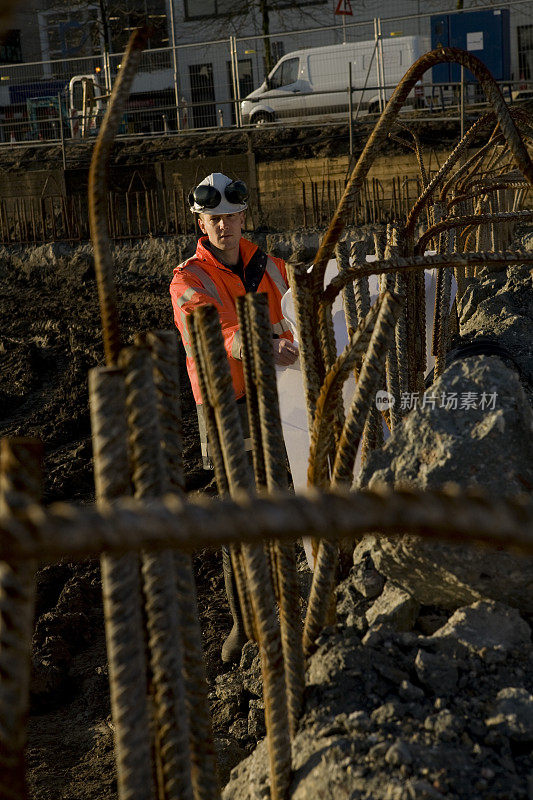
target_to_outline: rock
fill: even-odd
[[[401,699],[407,701],[411,702],[421,700],[425,697],[423,690],[419,687],[414,685],[408,680],[403,680],[400,685],[399,690],[399,695]]]
[[[263,738],[266,733],[264,709],[264,705],[263,701],[250,699],[248,718],[248,735],[257,741]]]
[[[451,741],[454,739],[458,738],[464,729],[464,721],[447,709],[444,709],[438,713],[434,721],[434,730],[438,738],[444,741]]]
[[[364,599],[354,586],[349,575],[337,588],[336,594],[337,598],[337,621],[348,627],[356,628],[358,635],[364,635],[368,627],[367,621],[365,615],[366,604]]]
[[[395,485],[408,483],[419,488],[439,488],[451,480],[464,487],[474,485],[484,488],[491,497],[516,494],[533,485],[532,437],[533,414],[516,372],[506,367],[498,357],[477,356],[453,363],[431,387],[431,395],[438,399],[456,393],[458,409],[434,407],[417,408],[411,411],[381,450],[372,451],[360,477],[360,485],[372,487],[377,481]],[[389,538],[368,537],[365,541],[377,570],[406,590],[423,605],[454,609],[484,598],[496,599],[529,613],[533,612],[533,562],[505,552],[470,547],[460,544],[435,543],[412,536]],[[480,405],[483,394],[494,397],[494,408],[460,408],[460,398],[475,397]]]
[[[456,688],[458,677],[458,672],[456,667],[450,660],[423,650],[419,650],[415,660],[415,668],[417,677],[421,684],[436,695],[450,695]]]
[[[487,650],[494,650],[504,658],[509,650],[531,645],[531,629],[517,610],[496,601],[478,601],[470,606],[458,609],[450,618],[447,623],[426,640],[440,652],[456,653],[460,650],[465,650],[470,653],[487,657]]]
[[[385,579],[376,569],[370,553],[363,540],[355,548],[353,555],[354,566],[350,573],[350,578],[353,585],[358,592],[365,598],[373,598],[378,596],[383,590],[385,583]]]
[[[527,743],[533,742],[533,696],[525,688],[509,687],[503,689],[497,694],[494,711],[494,715],[484,720],[487,726],[516,741]]]
[[[406,784],[408,794],[407,796],[408,800],[444,800],[445,796],[425,780],[413,779]]]
[[[362,711],[354,711],[347,717],[346,724],[347,728],[364,732],[369,730],[372,724],[370,718],[366,712]]]
[[[235,740],[227,738],[217,738],[215,741],[215,748],[217,756],[217,761],[220,784],[223,786],[228,782],[232,769],[246,757],[246,751],[238,745]]]
[[[255,642],[247,641],[244,645],[242,649],[241,657],[239,667],[242,672],[249,671],[252,667],[254,660],[258,654],[258,646]]]
[[[403,764],[410,765],[413,759],[411,752],[407,744],[401,740],[397,740],[387,751],[385,754],[385,761],[392,766],[399,766]]]
[[[248,738],[248,719],[237,719],[234,723],[230,725],[229,730],[230,734],[238,741],[243,740]]]
[[[397,701],[394,701],[381,705],[372,712],[371,718],[373,722],[379,725],[383,725],[402,718],[404,710],[403,704]]]
[[[531,284],[530,266],[512,266],[498,272],[484,272],[479,279],[471,282],[458,303],[460,334],[463,340],[474,341],[478,338],[492,338],[509,351],[524,383],[527,388],[533,388],[533,362],[530,337],[533,326],[533,293],[530,288]]]
[[[244,701],[244,688],[241,676],[238,671],[234,671],[217,676],[215,689],[216,695],[219,699],[226,702],[231,701],[235,702],[237,707],[241,707]]]
[[[391,581],[388,581],[382,593],[366,613],[366,617],[370,626],[386,624],[400,631],[408,631],[412,629],[418,613],[420,605],[409,593]]]
[[[258,653],[253,660],[248,671],[243,672],[242,679],[244,689],[251,695],[256,698],[263,698],[263,686],[261,668],[260,657]]]

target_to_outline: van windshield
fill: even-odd
[[[274,89],[289,85],[295,83],[298,77],[298,72],[299,58],[293,58],[285,61],[276,69],[270,79],[270,86]]]

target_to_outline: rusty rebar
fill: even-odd
[[[314,422],[310,438],[311,442],[310,447],[308,477],[308,485],[325,487],[329,485],[329,477],[327,467],[327,459],[329,448],[329,433],[333,420],[336,395],[341,394],[344,383],[355,368],[359,367],[368,346],[382,300],[378,300],[372,307],[353,333],[348,344],[327,373],[318,398]]]
[[[439,234],[452,228],[459,228],[469,225],[473,225],[477,226],[493,222],[525,221],[533,218],[533,211],[528,210],[514,212],[491,214],[491,213],[467,215],[462,217],[449,217],[428,229],[420,238],[417,243],[415,249],[415,255],[422,255],[429,241]]]
[[[208,688],[196,589],[191,556],[182,552],[174,552],[174,561],[181,641],[187,645],[183,647],[183,674],[185,686],[185,703],[187,710],[189,729],[192,785],[195,799],[213,797],[216,792],[216,759],[208,696]],[[151,331],[136,338],[136,343],[150,348],[161,433],[161,447],[165,463],[168,488],[179,496],[184,497],[182,426],[180,402],[180,385],[176,331]]]
[[[324,302],[332,303],[345,285],[356,276],[366,276],[391,272],[407,275],[408,271],[413,270],[422,271],[426,269],[466,266],[476,266],[486,264],[505,266],[515,264],[528,264],[533,263],[533,254],[529,251],[512,251],[488,252],[460,252],[431,255],[403,257],[394,257],[385,261],[351,267],[347,272],[334,278],[325,290],[322,298]]]
[[[183,677],[183,646],[178,609],[175,571],[172,551],[160,553],[142,552],[141,566],[151,673],[154,697],[156,730],[155,734],[156,750],[159,765],[160,795],[171,800],[192,799],[189,742],[189,722],[185,707],[185,689]],[[155,386],[152,378],[153,366],[150,351],[143,347],[130,347],[120,351],[119,362],[125,376],[131,465],[135,496],[141,499],[160,497],[168,487],[166,464],[160,444],[162,439]],[[216,792],[216,772],[214,768],[212,779]]]
[[[107,171],[110,155],[133,80],[144,48],[148,40],[148,31],[143,28],[132,33],[121,65],[121,69],[113,89],[94,149],[89,170],[89,223],[94,250],[95,268],[99,300],[106,361],[108,367],[116,364],[121,347],[119,322],[113,272],[112,254],[108,228],[107,209]]]
[[[353,282],[347,284],[342,291],[343,303],[348,336],[351,336],[352,332],[358,327],[358,315],[355,297]],[[335,254],[339,273],[341,274],[350,267],[350,256],[348,244],[345,240],[337,243],[335,250]]]
[[[256,378],[262,440],[266,471],[266,486],[271,493],[286,489],[288,484],[285,448],[279,410],[279,403],[271,339],[271,329],[267,295],[251,293],[245,297],[254,358],[254,370]],[[297,576],[295,547],[292,543],[283,543],[274,540],[274,549],[279,597],[281,635],[285,672],[290,732],[293,738],[296,733],[302,705],[305,684],[305,674],[300,617],[299,588]]]
[[[288,261],[288,274],[294,307],[298,337],[299,353],[304,391],[305,395],[309,430],[312,429],[316,403],[321,383],[323,367],[316,329],[316,316],[314,312],[313,287],[313,281],[308,264],[298,261]]]
[[[328,261],[351,210],[355,198],[378,152],[409,93],[426,71],[439,63],[453,62],[460,64],[472,72],[479,82],[489,102],[492,106],[506,140],[519,168],[527,178],[530,184],[533,184],[533,165],[508,110],[500,90],[484,64],[471,53],[451,48],[439,48],[422,56],[406,73],[398,85],[376,125],[353,171],[328,229],[322,241],[314,261],[314,279],[316,286],[320,285]]]
[[[252,497],[240,494],[235,500],[221,500],[214,503],[207,498],[197,498],[186,503],[171,494],[160,501],[146,502],[128,498],[98,508],[59,503],[45,509],[36,505],[31,506],[17,519],[10,513],[0,515],[0,559],[7,561],[33,559],[53,562],[63,557],[78,559],[97,553],[118,554],[146,549],[163,550],[170,547],[192,552],[204,547],[240,542],[258,544],[266,539],[296,540],[305,535],[335,539],[356,538],[368,532],[378,532],[388,537],[411,533],[433,541],[440,539],[483,543],[491,547],[509,549],[533,556],[533,501],[527,495],[497,500],[477,490],[464,490],[449,484],[445,490],[393,490],[385,486],[357,492],[308,490],[307,494]]]
[[[189,336],[194,360],[196,365],[200,391],[202,399],[211,459],[212,459],[219,495],[223,497],[229,496],[229,486],[214,409],[210,399],[210,389],[208,382],[206,365],[196,318],[192,314],[188,321]],[[252,641],[255,637],[253,617],[240,545],[237,543],[230,546],[230,554],[232,566],[237,588],[245,632],[248,639]]]
[[[110,685],[111,707],[113,717],[119,800],[153,800],[153,783],[147,702],[146,666],[141,597],[140,564],[137,553],[127,553],[118,557],[105,553],[101,555],[102,584]],[[89,371],[89,388],[95,484],[98,508],[131,494],[127,439],[124,381],[122,371],[112,368],[98,369]]]
[[[291,767],[291,751],[284,669],[280,630],[275,610],[275,602],[268,566],[262,545],[243,544],[242,551],[261,656],[266,724],[270,763],[271,793],[273,800],[284,800],[289,784]],[[212,306],[202,306],[193,312],[202,346],[208,386],[213,402],[231,496],[244,490],[250,494],[253,490],[250,472],[247,465],[241,426],[235,400],[233,386],[223,342],[218,311]]]
[[[236,307],[241,338],[241,356],[243,371],[250,436],[252,443],[252,453],[256,488],[265,488],[267,481],[266,476],[265,459],[262,440],[257,391],[257,376],[255,370],[254,356],[251,339],[248,309],[245,303],[245,296],[236,298]],[[267,342],[271,343],[271,331]]]
[[[31,663],[31,646],[35,600],[35,565],[33,561],[15,562],[0,562],[0,797],[6,800],[25,800],[28,796],[25,773],[26,722],[29,708],[29,694]],[[0,513],[12,515],[16,519],[30,504],[40,502],[42,493],[42,470],[43,448],[39,440],[7,438],[0,442]]]
[[[401,303],[391,292],[385,292],[379,310],[360,374],[355,394],[350,407],[333,468],[332,485],[337,486],[345,484],[351,485],[353,478],[353,468],[361,433],[370,407],[374,401],[383,370],[387,349],[394,334],[394,328],[402,307]]]
[[[390,292],[384,292],[357,384],[356,391],[350,407],[337,451],[333,468],[332,485],[336,487],[344,484],[348,486],[352,484],[354,463],[362,432],[383,373],[387,350],[394,335],[394,329],[401,307],[400,303]],[[304,652],[307,656],[314,646],[314,642],[325,624],[333,590],[337,560],[338,544],[323,537],[319,545],[304,627],[303,642]]]

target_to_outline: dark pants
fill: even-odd
[[[200,438],[203,468],[207,470],[213,470],[214,466],[210,456],[206,424],[202,405],[196,405],[197,412]],[[245,396],[236,401],[240,417],[244,440],[245,448],[251,456],[252,446],[252,441],[250,437],[246,401]]]

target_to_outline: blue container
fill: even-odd
[[[488,10],[431,16],[431,35],[432,49],[441,45],[463,49],[473,53],[487,66],[496,81],[510,81],[510,9],[492,9]],[[461,71],[460,64],[438,64],[432,71],[433,83],[460,82]],[[468,82],[475,79],[467,70],[464,77]]]

